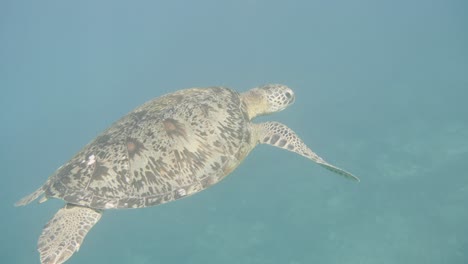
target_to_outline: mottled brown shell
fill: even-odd
[[[181,198],[200,191],[216,183],[233,170],[251,150],[251,128],[246,111],[246,107],[237,92],[222,87],[194,88],[180,91],[157,98],[144,104],[119,120],[85,147],[68,162],[54,173],[43,187],[47,197],[61,198],[70,203],[102,209],[115,208],[138,208],[155,205]]]

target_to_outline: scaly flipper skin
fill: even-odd
[[[49,222],[45,226],[42,233],[39,238],[38,243],[38,250],[40,254],[40,259],[42,264],[59,264],[63,263],[73,255],[75,251],[78,251],[80,246],[89,230],[98,222],[102,214],[99,210],[92,209],[87,207],[77,206],[70,204],[66,204],[63,208],[59,210]]]
[[[329,170],[334,172],[340,175],[352,180],[359,181],[359,178],[348,172],[328,163],[320,157],[309,148],[305,144],[296,134],[296,133],[289,128],[285,125],[277,122],[264,122],[266,123],[254,124],[253,128],[258,138],[258,143],[267,144],[271,145],[291,151],[303,156],[313,161]]]

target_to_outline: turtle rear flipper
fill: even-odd
[[[44,189],[42,185],[41,187],[37,189],[37,190],[30,194],[24,197],[20,200],[15,203],[15,206],[23,206],[28,204],[35,200],[44,193]]]
[[[40,254],[40,259],[42,264],[61,264],[71,257],[79,248],[82,243],[84,238],[88,232],[99,220],[102,214],[101,211],[89,208],[70,204],[66,204],[63,208],[61,208],[45,226],[38,240],[38,250]]]

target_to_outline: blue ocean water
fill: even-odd
[[[58,200],[16,208],[14,202],[39,187],[51,173],[115,120],[143,102],[171,91],[196,86],[224,85],[242,91],[267,83],[284,83],[293,88],[297,96],[295,104],[282,112],[258,120],[279,120],[295,130],[312,149],[327,160],[359,176],[361,183],[350,182],[294,154],[267,146],[258,146],[238,169],[218,185],[191,197],[157,207],[134,210],[108,211],[88,235],[80,249],[67,263],[112,263],[116,264],[187,263],[306,264],[310,263],[383,264],[389,263],[468,264],[468,176],[466,170],[468,155],[468,3],[460,0],[328,1],[277,1],[255,0],[223,1],[206,0],[196,1],[23,1],[5,0],[0,2],[0,110],[1,138],[0,159],[2,170],[0,189],[1,222],[0,263],[40,263],[35,243],[44,225],[64,203]]]

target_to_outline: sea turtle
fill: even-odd
[[[311,151],[291,129],[279,122],[251,123],[252,119],[260,115],[281,111],[294,102],[295,98],[293,91],[285,85],[269,84],[240,93],[225,87],[194,88],[177,91],[152,100],[140,106],[116,122],[86,146],[69,161],[54,172],[42,187],[16,203],[17,206],[25,205],[43,195],[39,202],[43,202],[52,197],[62,199],[67,202],[45,226],[39,238],[37,246],[42,264],[57,264],[65,262],[79,248],[88,232],[99,220],[104,209],[140,208],[157,205],[188,196],[203,190],[218,182],[234,170],[257,144],[268,144],[294,152],[307,158],[332,171],[353,180],[359,180],[354,175],[328,163]]]

